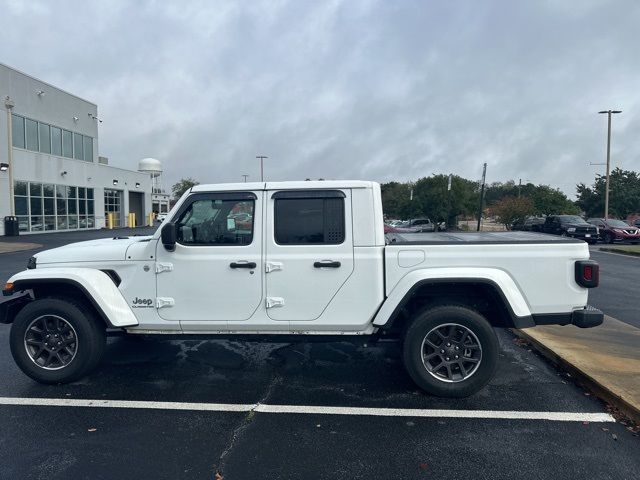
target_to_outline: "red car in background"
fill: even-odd
[[[637,226],[632,226],[622,220],[597,218],[591,218],[586,221],[596,226],[599,230],[600,238],[606,243],[613,243],[616,241],[629,242],[633,244],[640,243],[640,230]]]

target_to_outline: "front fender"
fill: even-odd
[[[8,282],[13,284],[14,291],[29,289],[37,285],[52,284],[69,284],[81,290],[98,311],[111,326],[119,328],[139,325],[137,320],[121,293],[108,275],[99,270],[90,268],[60,267],[26,270],[11,277]]]
[[[506,302],[515,323],[523,326],[533,326],[530,309],[524,297],[512,278],[502,270],[491,268],[459,268],[434,268],[414,270],[403,277],[389,294],[373,321],[374,326],[384,326],[388,322],[411,295],[414,289],[425,283],[458,282],[462,284],[469,283],[488,283],[495,287]]]

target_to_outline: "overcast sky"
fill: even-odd
[[[615,107],[624,111],[613,119],[612,165],[640,171],[640,7],[639,1],[477,1],[346,0],[342,1],[128,1],[88,2],[1,0],[0,61],[96,103],[101,119],[99,153],[110,158],[110,164],[135,169],[137,160],[150,155],[164,162],[166,187],[181,177],[192,176],[202,183],[240,181],[242,173],[259,180],[258,154],[267,155],[266,176],[270,181],[312,178],[409,180],[437,173],[455,173],[474,180],[481,176],[482,162],[488,162],[488,182],[511,179],[545,183],[573,194],[576,182],[590,183],[605,167],[588,165],[606,160],[606,119],[596,111]]]

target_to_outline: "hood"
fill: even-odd
[[[134,244],[148,241],[153,236],[136,236],[134,237],[117,237],[79,242],[44,251],[36,254],[37,264],[85,262],[120,261],[125,260],[127,249]]]
[[[562,226],[567,227],[572,227],[579,228],[577,227],[583,228],[587,227],[591,228],[595,230],[596,227],[594,225],[587,223],[567,222],[569,223],[562,223]]]

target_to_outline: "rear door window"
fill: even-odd
[[[342,244],[345,239],[345,228],[344,197],[337,195],[318,198],[291,198],[285,194],[294,192],[280,192],[285,195],[275,194],[274,231],[276,243],[283,245],[326,244]]]

